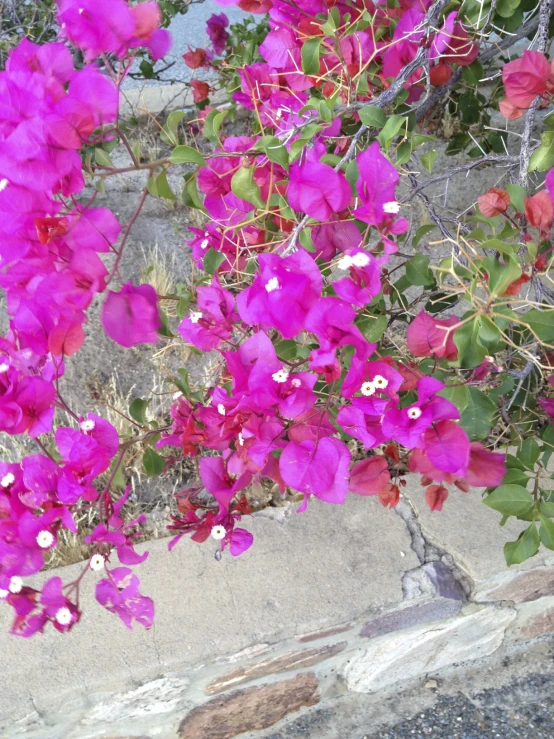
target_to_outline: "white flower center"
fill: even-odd
[[[371,396],[376,393],[376,388],[373,382],[371,382],[367,381],[363,383],[361,387],[361,391],[362,395],[367,396]]]
[[[40,531],[36,538],[37,543],[41,548],[46,549],[50,547],[54,541],[54,537],[52,533],[48,530]]]
[[[301,385],[301,380],[297,378],[294,378],[291,382],[292,386],[296,388],[300,387]]]
[[[238,442],[240,446],[243,446],[244,444],[244,437],[243,437],[241,432],[239,432],[238,437]]]
[[[419,419],[422,414],[422,410],[418,407],[413,407],[409,409],[408,410],[408,417],[413,420],[415,420]]]
[[[13,576],[10,581],[9,586],[9,591],[14,594],[20,593],[23,587],[23,582],[21,578],[16,576]]]
[[[212,527],[211,531],[211,535],[214,539],[218,540],[222,540],[226,535],[226,529],[221,525],[216,525]]]
[[[6,363],[2,363],[1,365],[0,363],[0,374],[6,373],[9,370],[10,366],[10,365]]]
[[[200,246],[200,248],[204,250],[208,247],[209,243],[208,239],[205,238],[201,243]]]
[[[361,252],[359,252],[352,257],[353,266],[357,267],[362,268],[368,265],[370,261],[370,258],[368,254]]]
[[[80,423],[80,427],[81,431],[86,432],[84,433],[91,431],[95,428],[95,422],[92,420],[86,420]]]
[[[100,571],[104,568],[105,558],[100,554],[96,554],[92,556],[89,565],[91,570],[96,571]]]
[[[226,412],[225,406],[221,403],[217,405],[217,410],[220,415],[225,416]]]
[[[4,599],[9,595],[9,591],[4,589],[1,589],[0,587],[0,599]]]
[[[351,269],[349,268],[353,266],[353,258],[348,255],[346,255],[341,258],[337,264],[338,268],[344,271]]]
[[[373,379],[372,381],[374,385],[377,389],[382,389],[380,390],[387,388],[388,384],[389,384],[388,380],[384,377],[380,375],[376,375]]]
[[[15,476],[10,472],[3,476],[0,482],[1,487],[6,488],[13,484],[15,481]]]
[[[0,179],[0,192],[2,192],[9,184],[9,183],[8,179],[4,178],[2,179]]]
[[[198,321],[202,318],[202,312],[196,311],[194,311],[189,314],[190,322],[197,325]]]
[[[272,291],[280,289],[280,285],[277,277],[273,277],[265,284],[265,288],[268,293],[271,293]]]
[[[173,394],[172,399],[175,401],[179,399],[179,398],[183,396],[183,393],[180,391],[178,391]]]
[[[391,202],[384,203],[383,206],[383,210],[385,213],[392,214],[396,214],[400,211],[400,206],[398,202],[396,201],[389,201]]]
[[[283,383],[287,381],[289,374],[284,368],[281,368],[280,370],[272,374],[272,378],[275,382],[279,383]]]
[[[67,625],[71,623],[72,619],[72,614],[70,610],[66,607],[62,607],[56,612],[55,619],[60,625]]]

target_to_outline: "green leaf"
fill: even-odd
[[[189,162],[202,166],[206,166],[206,161],[202,155],[195,149],[188,146],[182,145],[176,147],[170,155],[170,161],[175,164],[181,164]]]
[[[455,405],[461,413],[464,411],[468,404],[469,400],[469,389],[467,385],[460,385],[456,386],[446,387],[436,394],[447,399]]]
[[[497,409],[496,405],[489,397],[479,390],[474,387],[469,387],[468,394],[468,401],[466,407],[461,415],[460,423],[467,433],[472,441],[483,439],[487,437],[490,432]]]
[[[540,340],[548,342],[554,340],[554,309],[542,310],[534,308],[522,316],[522,321],[530,327]]]
[[[483,68],[479,61],[475,60],[472,64],[462,67],[462,78],[466,84],[474,86],[479,84],[481,79],[483,75]]]
[[[504,554],[508,566],[515,564],[519,564],[537,554],[540,544],[540,539],[539,532],[533,522],[520,536],[515,542],[507,542],[504,547]]]
[[[429,173],[431,173],[433,168],[434,163],[438,155],[438,150],[432,149],[427,152],[421,156],[421,160],[422,164]]]
[[[524,213],[525,208],[525,199],[527,196],[527,190],[520,185],[514,184],[509,184],[505,186],[505,190],[509,193],[510,197],[511,204],[515,209],[516,211]]]
[[[519,261],[514,256],[510,256],[506,262],[502,262],[491,256],[481,260],[482,265],[488,274],[488,280],[487,284],[491,296],[495,296],[502,295],[506,290],[510,284],[521,277],[522,271]]]
[[[535,150],[531,156],[529,164],[529,171],[545,171],[554,167],[554,130],[546,130],[541,135],[541,145]]]
[[[535,465],[541,454],[541,449],[536,440],[532,438],[527,438],[522,444],[518,451],[518,457],[524,466],[531,470],[534,469]]]
[[[399,165],[404,164],[410,160],[412,152],[412,143],[410,139],[401,143],[396,150],[396,164]]]
[[[433,274],[429,268],[430,258],[421,254],[416,254],[413,258],[408,261],[405,266],[406,272],[406,276],[410,284],[417,286],[429,286],[434,285],[435,281]]]
[[[320,66],[319,61],[320,48],[322,40],[322,38],[311,38],[304,42],[301,52],[302,65],[302,69],[305,75],[310,76],[318,75]]]
[[[221,252],[217,251],[211,247],[206,253],[203,259],[203,266],[205,271],[209,274],[215,274],[217,270],[222,263],[225,259],[225,255]]]
[[[514,484],[526,488],[530,478],[524,471],[517,469],[508,469],[503,479],[503,484]]]
[[[135,398],[131,403],[129,407],[129,415],[136,421],[140,424],[146,424],[146,411],[149,404],[151,400],[147,400],[140,398]]]
[[[435,224],[427,224],[419,227],[416,232],[412,241],[412,246],[414,249],[424,236],[431,231],[436,228]]]
[[[172,191],[167,180],[167,176],[165,171],[159,172],[159,174],[149,178],[147,185],[148,190],[153,196],[169,200],[174,200],[177,198]]]
[[[218,134],[224,119],[227,114],[228,110],[220,111],[215,109],[206,116],[203,132],[206,138],[213,143],[219,145],[220,143]]]
[[[233,176],[231,182],[231,190],[236,196],[251,203],[257,207],[263,208],[265,204],[262,200],[259,187],[254,181],[254,166],[250,167],[241,167]]]
[[[513,256],[514,252],[514,245],[505,243],[496,238],[492,238],[484,241],[479,246],[484,249],[491,249],[507,255],[508,256]]]
[[[165,465],[165,459],[154,451],[151,447],[147,447],[143,456],[143,466],[148,477],[156,476],[162,473]]]
[[[554,550],[554,522],[549,518],[541,512],[539,515],[541,523],[539,532],[541,541],[544,546],[550,550]]]
[[[276,345],[275,348],[278,357],[283,360],[290,361],[296,358],[297,354],[297,345],[295,341],[291,340],[283,340]]]
[[[385,150],[387,150],[392,140],[399,132],[401,128],[406,126],[407,119],[405,116],[397,115],[393,115],[387,119],[387,122],[377,137]]]
[[[504,515],[513,516],[517,516],[525,514],[532,508],[534,501],[532,495],[522,486],[511,484],[504,484],[498,487],[483,500],[484,504]]]
[[[387,121],[386,116],[382,109],[377,106],[371,105],[366,105],[358,111],[359,116],[362,123],[370,127],[383,128]]]
[[[483,361],[488,352],[486,348],[479,338],[479,333],[481,326],[480,318],[477,316],[473,320],[469,321],[455,331],[453,338],[459,352],[457,363],[461,368],[471,368],[478,367]]]
[[[113,168],[114,165],[109,155],[105,150],[98,146],[95,150],[95,161],[99,166]]]
[[[383,315],[377,316],[364,316],[355,323],[367,341],[374,343],[378,342],[385,331],[387,327],[388,323],[387,317]]]
[[[269,160],[282,166],[283,168],[288,169],[289,163],[289,155],[287,149],[277,137],[269,135],[265,136],[257,142],[254,148],[258,149],[262,149],[265,153]]]

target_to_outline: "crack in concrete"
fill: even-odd
[[[411,539],[411,547],[420,561],[420,566],[405,572],[402,578],[402,588],[404,597],[408,599],[435,594],[436,588],[425,571],[424,566],[432,562],[441,562],[449,571],[462,590],[465,601],[469,600],[473,587],[473,583],[470,577],[456,562],[454,558],[450,553],[434,544],[424,532],[416,512],[409,499],[403,496],[394,510],[404,523]]]

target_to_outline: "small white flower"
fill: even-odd
[[[80,430],[86,433],[91,431],[94,430],[95,426],[95,422],[92,420],[86,420],[80,423]]]
[[[389,201],[391,202],[384,203],[383,206],[383,210],[385,213],[392,214],[396,214],[400,211],[400,206],[398,202],[394,201]]]
[[[0,599],[4,599],[9,595],[9,591],[0,588]]]
[[[413,420],[417,420],[422,414],[421,408],[417,407],[411,407],[413,408],[408,409],[408,417]]]
[[[362,395],[367,396],[371,396],[376,393],[376,388],[374,384],[371,382],[367,381],[363,383],[361,387],[361,391]]]
[[[387,379],[384,377],[380,375],[376,375],[373,379],[372,381],[375,387],[380,390],[386,389],[389,383]]]
[[[281,108],[279,108],[276,113],[276,119],[279,120],[282,118],[283,113]]]
[[[194,311],[189,314],[190,322],[197,325],[198,321],[202,318],[202,312],[196,311]]]
[[[221,403],[217,405],[217,410],[219,414],[225,416],[226,412],[225,406]]]
[[[218,540],[222,540],[226,535],[226,529],[221,525],[216,525],[212,527],[211,531],[211,535],[214,539]]]
[[[176,391],[172,396],[172,399],[175,401],[179,399],[184,394],[180,391]]]
[[[347,271],[352,265],[353,267],[353,258],[348,255],[346,255],[341,258],[337,264],[338,268],[344,271]]]
[[[54,541],[54,537],[52,533],[48,530],[44,530],[39,532],[36,538],[37,543],[41,548],[46,549],[52,545]]]
[[[280,369],[280,370],[272,374],[272,379],[276,382],[281,384],[282,383],[286,382],[289,376],[289,373],[283,368]]]
[[[204,250],[208,247],[209,243],[208,239],[206,238],[201,242],[200,247],[200,248]]]
[[[241,432],[239,432],[238,437],[238,442],[240,446],[243,446],[244,444],[244,438]]]
[[[96,571],[100,571],[104,568],[105,558],[100,554],[96,554],[92,556],[89,565],[91,570]]]
[[[207,231],[204,232],[204,237],[209,237],[209,232]]]
[[[9,586],[9,591],[14,594],[20,593],[23,587],[23,582],[21,578],[17,576],[13,576],[10,580]]]
[[[3,476],[0,482],[1,487],[6,488],[8,487],[15,482],[15,476],[10,472]]]
[[[369,264],[370,260],[369,255],[363,252],[359,252],[352,257],[352,262],[355,267],[363,268]]]
[[[56,612],[55,619],[59,624],[64,626],[70,624],[72,620],[72,614],[70,610],[66,607],[62,607]]]
[[[79,8],[78,12],[80,13],[78,14],[82,14],[84,12],[84,8]]]
[[[265,288],[268,293],[272,292],[272,291],[280,289],[280,285],[277,277],[273,277],[265,284]]]
[[[301,385],[301,380],[297,378],[295,378],[291,381],[291,385],[296,388],[300,387]]]
[[[1,192],[9,185],[9,181],[5,178],[4,178],[0,180],[0,192]]]
[[[9,364],[5,363],[1,363],[0,366],[0,374],[6,373],[9,370],[10,366]]]

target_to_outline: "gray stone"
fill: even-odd
[[[290,680],[267,684],[235,691],[222,697],[213,699],[207,703],[194,709],[182,722],[179,728],[179,739],[231,739],[243,732],[263,729],[271,726],[281,719],[303,707],[312,706],[319,702],[318,681],[314,674],[301,674]]]
[[[343,672],[348,688],[354,692],[371,693],[402,681],[412,679],[454,664],[484,657],[493,653],[502,643],[505,630],[515,617],[515,610],[489,607],[470,614],[451,619],[438,625],[414,628],[409,632],[404,631],[372,640],[368,647],[355,656],[348,664]]]
[[[511,630],[515,638],[519,641],[525,641],[554,633],[554,597],[548,597],[535,601],[522,604],[518,609],[517,618]]]
[[[440,598],[427,602],[408,606],[391,612],[387,612],[365,623],[360,633],[361,637],[375,638],[392,632],[410,628],[419,625],[448,618],[458,613],[461,608],[461,601],[457,601],[447,598]]]
[[[228,689],[259,678],[281,673],[313,666],[338,654],[346,648],[347,642],[344,641],[310,649],[305,649],[288,652],[273,658],[238,668],[210,682],[205,689],[206,694],[213,695]]]
[[[434,586],[436,591],[436,594],[444,598],[448,598],[456,600],[463,600],[463,592],[461,587],[454,577],[451,570],[442,562],[435,561],[424,564],[423,568]]]
[[[516,603],[521,603],[536,600],[548,596],[554,596],[554,567],[543,567],[524,572],[507,572],[500,575],[491,582],[485,583],[475,594],[475,600],[479,602],[498,601],[512,601]]]
[[[148,561],[134,569],[141,580],[141,592],[153,598],[157,608],[154,627],[147,631],[138,626],[130,633],[117,618],[95,603],[94,589],[98,576],[91,572],[84,578],[79,594],[84,615],[78,627],[63,636],[51,629],[31,641],[7,636],[12,618],[11,610],[0,602],[0,633],[4,634],[0,656],[0,730],[35,710],[52,717],[70,700],[85,697],[105,688],[108,675],[111,689],[120,692],[133,689],[140,683],[239,652],[254,644],[271,643],[358,619],[366,612],[398,605],[402,600],[402,572],[418,565],[402,521],[377,501],[351,495],[343,506],[332,506],[315,499],[310,501],[307,513],[293,515],[284,526],[262,517],[244,522],[255,536],[254,546],[239,558],[225,556],[220,563],[214,559],[217,543],[209,541],[200,545],[185,537],[169,554],[166,540],[152,541],[137,548],[151,551]],[[66,583],[75,579],[82,570],[79,564],[55,571]],[[52,571],[28,580],[36,584],[53,575]],[[382,532],[386,531],[387,547],[383,547]]]
[[[401,491],[413,505],[423,533],[431,544],[452,555],[457,565],[462,569],[478,584],[507,570],[503,549],[505,542],[516,540],[523,527],[523,523],[510,518],[504,527],[499,527],[500,515],[482,504],[482,489],[473,489],[468,493],[464,493],[453,487],[441,512],[431,512],[425,501],[425,493],[419,482],[419,475],[410,475],[405,478],[408,485]],[[515,565],[509,569],[516,572],[532,569],[552,559],[552,552],[544,550],[535,557],[519,565]]]

